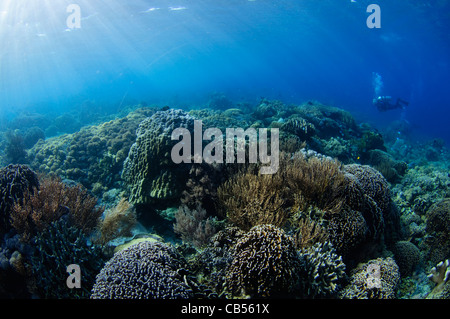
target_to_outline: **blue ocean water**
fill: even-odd
[[[33,112],[61,114],[78,108],[87,101],[105,111],[115,112],[125,105],[136,102],[155,103],[181,107],[203,104],[213,92],[221,92],[234,101],[256,101],[262,98],[279,99],[287,103],[301,103],[311,99],[351,111],[355,117],[381,127],[395,120],[407,120],[419,137],[450,139],[448,125],[450,100],[449,63],[450,1],[318,0],[226,0],[208,1],[168,0],[100,1],[78,0],[1,0],[0,6],[0,115],[3,123],[23,112]],[[377,89],[383,94],[408,100],[407,109],[381,113],[371,104]],[[371,3],[380,7],[380,28],[369,28],[366,21],[371,14],[367,9]],[[374,75],[378,75],[378,86],[373,84]],[[80,11],[72,11],[70,5],[75,5]]]

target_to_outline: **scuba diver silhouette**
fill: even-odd
[[[378,98],[374,99],[373,98],[373,103],[377,108],[380,112],[383,112],[400,108],[403,109],[410,104],[406,101],[399,98],[397,98],[397,100],[395,104],[391,104],[392,97],[390,96],[379,96]]]

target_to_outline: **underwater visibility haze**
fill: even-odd
[[[450,1],[324,0],[169,0],[101,1],[79,0],[0,0],[0,258],[0,298],[117,298],[180,299],[276,298],[327,299],[448,299],[450,295],[450,157],[449,153],[450,85]],[[258,149],[243,138],[243,150],[250,153],[235,162],[227,143],[232,127],[253,132],[259,139]],[[260,174],[269,159],[276,171]],[[174,161],[176,145],[185,153]],[[262,154],[264,137],[270,154]]]

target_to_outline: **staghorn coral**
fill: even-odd
[[[181,255],[179,255],[173,247],[163,243],[146,241],[138,243],[116,253],[105,265],[96,278],[96,281],[92,289],[91,299],[180,299],[193,298],[194,295],[192,290],[184,281],[182,272],[179,270],[184,268],[185,262]]]
[[[345,271],[346,267],[342,260],[342,257],[338,255],[332,246],[329,242],[324,242],[322,243],[318,243],[308,248],[303,250],[299,253],[302,264],[300,272],[300,292],[303,297],[308,298],[327,298],[336,297],[342,283],[346,276]]]
[[[27,165],[11,164],[0,170],[0,234],[6,232],[11,228],[10,219],[11,211],[14,205],[22,203],[23,198],[27,192],[33,193],[35,188],[39,187],[39,181],[37,176]]]
[[[93,238],[95,242],[101,245],[105,245],[112,240],[119,237],[123,237],[130,236],[132,228],[136,225],[137,221],[137,217],[135,208],[124,198],[122,198],[117,205],[112,208],[104,213],[104,216],[99,223],[97,227],[97,231],[96,238]]]
[[[103,207],[97,207],[97,199],[89,195],[86,190],[79,185],[70,187],[66,185],[58,178],[45,178],[41,180],[39,189],[32,192],[27,191],[24,196],[23,203],[16,203],[12,209],[11,216],[11,226],[20,234],[23,241],[27,241],[37,233],[42,231],[51,223],[57,220],[66,213],[68,213],[70,223],[87,234],[91,232],[97,225],[99,218],[103,212]]]
[[[192,243],[196,248],[201,248],[207,245],[210,241],[212,236],[216,233],[216,229],[214,225],[214,220],[210,217],[206,217],[206,211],[199,206],[195,210],[191,210],[185,206],[181,206],[175,215],[174,232],[179,235],[180,235],[182,240],[187,243]]]
[[[398,266],[391,257],[384,258],[379,258],[372,260],[360,265],[351,271],[350,283],[340,292],[340,297],[344,299],[394,299],[396,296],[396,290],[400,280],[400,274]]]
[[[293,240],[282,230],[272,225],[259,225],[254,227],[242,237],[237,242],[232,249],[232,260],[226,272],[226,283],[228,291],[235,296],[248,295],[252,297],[274,297],[288,294],[294,290],[297,284],[300,264]]]
[[[159,111],[141,122],[136,132],[137,137],[135,142],[131,147],[128,156],[124,162],[122,176],[128,191],[130,202],[134,204],[151,204],[160,203],[166,206],[169,201],[178,201],[186,183],[189,170],[189,166],[175,164],[171,158],[171,151],[176,142],[171,140],[171,135],[175,128],[186,128],[192,132],[194,118],[182,110],[176,110],[170,109],[165,111]]]
[[[41,298],[88,298],[90,295],[90,291],[95,281],[95,276],[102,268],[106,260],[106,256],[104,255],[100,246],[96,246],[88,245],[86,237],[80,229],[72,226],[65,218],[61,218],[60,220],[50,223],[46,229],[39,233],[33,238],[32,243],[35,248],[33,254],[28,262],[31,273],[32,288],[32,292]],[[78,264],[82,272],[82,280],[81,289],[70,289],[61,281],[69,277],[65,267],[71,264]]]
[[[340,165],[337,161],[329,160],[325,158],[321,159],[314,157],[307,159],[301,153],[297,153],[292,156],[282,153],[280,157],[280,166],[278,172],[273,175],[258,175],[253,172],[251,167],[238,172],[231,178],[221,185],[217,191],[220,205],[225,211],[229,220],[246,231],[257,224],[272,224],[280,227],[284,226],[293,213],[299,210],[305,210],[312,206],[332,212],[338,212],[341,206],[341,200],[338,196],[345,176],[340,172]]]

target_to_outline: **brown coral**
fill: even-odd
[[[103,207],[97,207],[97,199],[89,195],[85,189],[80,185],[70,187],[66,185],[58,178],[44,178],[40,183],[39,190],[35,190],[34,193],[28,192],[24,197],[23,203],[16,203],[13,208],[11,215],[11,225],[21,236],[22,240],[27,241],[38,232],[46,228],[51,223],[57,220],[67,213],[70,223],[74,226],[82,230],[86,234],[90,232],[97,226],[98,220],[103,212]]]
[[[259,225],[252,228],[249,232],[239,239],[233,248],[232,255],[232,260],[227,270],[227,279],[226,283],[229,290],[234,296],[247,295],[254,297],[273,297],[287,294],[293,291],[298,283],[300,264],[293,240],[282,230],[272,225]]]
[[[183,242],[192,243],[196,247],[200,248],[205,246],[211,241],[212,236],[217,232],[213,224],[213,219],[210,217],[206,217],[207,212],[199,206],[194,211],[185,206],[181,206],[175,215],[176,221],[174,225],[174,232],[180,235]]]
[[[131,236],[131,230],[137,222],[136,210],[126,199],[122,198],[116,206],[106,212],[104,217],[98,225],[96,243],[103,245],[116,238],[123,236]]]
[[[218,190],[218,197],[226,212],[229,221],[244,230],[248,230],[254,226],[262,224],[271,224],[277,226],[283,226],[286,222],[289,216],[289,206],[287,201],[283,196],[285,186],[281,177],[279,174],[271,175],[256,175],[252,173],[238,174],[230,180],[221,185]]]

